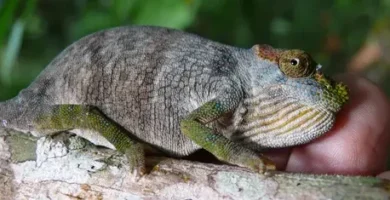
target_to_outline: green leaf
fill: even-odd
[[[2,58],[1,67],[2,65],[1,72],[1,81],[5,84],[9,84],[11,81],[10,77],[13,65],[15,64],[20,48],[22,41],[25,24],[23,20],[18,19],[14,24],[12,28],[9,40]]]
[[[115,0],[114,2],[113,0],[113,5],[112,7],[117,19],[120,21],[126,21],[128,18],[131,12],[131,10],[136,2],[138,0]]]
[[[6,36],[8,32],[9,27],[11,26],[13,17],[17,8],[19,1],[20,0],[9,0],[2,4],[2,6],[0,12],[0,47],[3,43],[4,39]]]
[[[108,28],[116,25],[110,14],[106,12],[100,12],[96,10],[88,10],[80,20],[75,22],[71,27],[70,36],[70,40],[73,41],[78,39],[88,34]]]
[[[25,6],[22,13],[21,17],[13,24],[11,32],[9,36],[8,42],[4,52],[1,58],[1,82],[5,84],[11,84],[11,75],[12,69],[18,57],[23,38],[23,34],[25,29],[25,25],[29,20],[35,10],[36,0],[29,0],[23,5]],[[10,3],[6,9],[9,9],[2,13],[0,21],[2,22],[9,23],[11,19],[12,15],[10,12],[15,11],[15,4]],[[0,45],[1,43],[1,38],[5,35],[2,36],[0,35]],[[0,30],[0,33],[4,30]],[[16,2],[18,1],[13,1]]]
[[[198,5],[196,1],[184,0],[162,0],[158,1],[152,0],[144,0],[139,3],[138,7],[137,14],[133,20],[133,23],[137,24],[162,26],[174,28],[183,29],[190,25],[194,18],[194,13]]]
[[[275,34],[279,36],[284,36],[288,35],[291,31],[291,23],[283,18],[274,18],[271,23],[270,28],[271,33]]]

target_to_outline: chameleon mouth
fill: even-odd
[[[319,71],[318,71],[314,74],[314,78],[324,89],[322,96],[323,94],[323,99],[325,99],[325,106],[329,108],[330,108],[331,111],[335,112],[339,111],[344,104],[349,100],[349,94],[347,86],[344,83],[340,82],[336,82],[332,79],[326,76]]]
[[[259,146],[263,148],[273,148],[290,146],[307,143],[326,132],[332,127],[335,120],[335,116],[332,111],[317,108],[305,105],[293,99],[265,97],[254,103],[247,104],[247,112],[243,117],[242,122],[239,126],[239,133],[235,139],[254,145],[258,148]]]

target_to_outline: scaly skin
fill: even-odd
[[[307,143],[325,133],[332,127],[336,114],[348,99],[347,88],[341,83],[337,83],[321,73],[316,62],[305,51],[276,49],[265,45],[256,45],[250,49],[242,49],[221,44],[187,33],[175,30],[155,27],[122,27],[99,32],[86,37],[71,45],[52,61],[33,83],[16,97],[0,104],[0,117],[3,126],[42,136],[61,131],[73,132],[97,144],[101,144],[102,135],[107,142],[102,144],[126,154],[133,170],[141,174],[145,172],[142,144],[149,144],[174,156],[185,156],[201,148],[206,149],[221,160],[260,172],[274,168],[271,162],[256,151],[266,148],[275,148]]]

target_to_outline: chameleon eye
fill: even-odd
[[[295,58],[290,61],[291,65],[296,66],[299,64],[299,59],[297,58]]]
[[[300,78],[307,77],[311,75],[315,72],[317,64],[314,61],[310,56],[310,55],[300,50],[285,50],[281,55],[279,61],[279,66],[281,71],[286,75],[292,78]]]

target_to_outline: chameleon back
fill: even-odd
[[[18,96],[32,106],[40,106],[44,104],[77,104],[97,106],[103,113],[133,134],[139,139],[172,154],[179,155],[187,155],[200,147],[180,133],[180,120],[202,104],[214,97],[218,90],[228,84],[235,84],[229,77],[234,73],[237,63],[234,58],[233,47],[226,46],[194,35],[170,29],[147,27],[122,27],[99,32],[88,36],[74,43],[57,56],[30,86]]]

